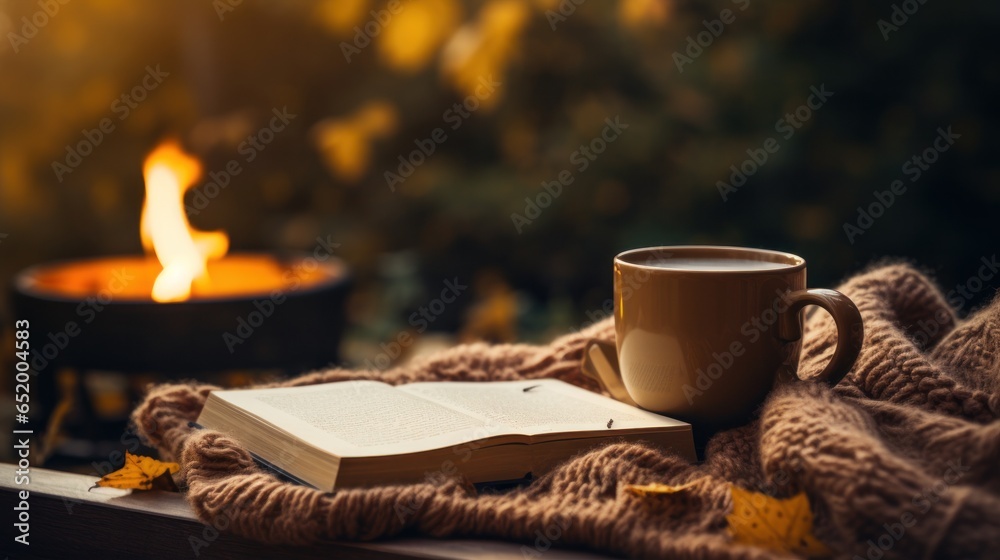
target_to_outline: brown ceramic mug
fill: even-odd
[[[818,379],[832,386],[837,384],[853,366],[862,345],[863,327],[859,311],[851,300],[835,290],[806,288],[806,261],[797,255],[773,251],[744,248],[708,246],[677,246],[635,249],[618,254],[614,260],[614,311],[620,387],[609,387],[609,391],[646,409],[682,419],[703,427],[725,427],[747,419],[777,383],[796,381],[802,333],[802,309],[808,305],[819,305],[834,317],[838,334],[837,348]]]

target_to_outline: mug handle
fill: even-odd
[[[837,345],[833,356],[827,366],[817,377],[832,387],[837,385],[852,368],[862,348],[864,336],[863,320],[857,307],[852,300],[838,291],[827,289],[808,289],[792,292],[788,297],[790,304],[787,310],[779,316],[776,332],[778,339],[787,342],[793,342],[802,338],[802,326],[799,313],[806,305],[816,305],[826,310],[834,319],[837,329]]]
[[[638,406],[630,396],[627,391],[622,380],[618,361],[616,343],[596,339],[588,342],[585,348],[582,368],[582,373],[596,382],[615,399],[634,406]]]

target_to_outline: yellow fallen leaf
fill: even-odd
[[[644,485],[639,485],[631,484],[625,486],[624,490],[636,496],[643,497],[674,494],[680,493],[691,488],[704,478],[699,478],[683,484],[673,486],[660,483],[652,483]]]
[[[122,489],[133,489],[148,490],[159,486],[158,479],[165,475],[168,479],[170,474],[178,472],[180,468],[177,463],[159,461],[149,457],[133,455],[126,450],[125,463],[122,468],[106,475],[96,482],[95,487],[108,487]],[[162,482],[168,487],[173,484],[172,478],[169,482]]]
[[[736,541],[745,544],[754,545],[776,551],[813,557],[832,555],[830,549],[813,535],[813,517],[808,499],[804,492],[787,499],[780,499],[730,485],[733,504],[733,510],[727,517],[730,532]]]

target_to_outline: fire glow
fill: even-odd
[[[145,160],[143,171],[146,193],[141,215],[140,232],[145,252],[154,254],[163,268],[153,283],[151,297],[158,302],[188,301],[193,290],[206,290],[210,283],[207,261],[222,258],[228,250],[229,238],[223,231],[203,232],[192,228],[185,213],[183,201],[185,192],[191,188],[202,172],[200,162],[183,151],[175,141],[166,141],[153,150]]]
[[[41,376],[43,409],[53,410],[59,403],[55,372],[65,367],[111,371],[190,374],[207,371],[274,369],[304,371],[337,362],[350,276],[346,264],[331,252],[334,247],[321,244],[308,253],[226,253],[230,243],[226,233],[194,230],[187,219],[183,198],[202,173],[202,165],[173,141],[162,143],[148,155],[142,166],[147,190],[139,226],[146,254],[112,255],[38,264],[20,272],[14,280],[13,300],[16,316],[30,317],[32,330],[49,336],[33,350],[35,371],[51,373]],[[240,343],[229,343],[226,335],[235,332]]]
[[[148,155],[143,167],[146,185],[146,197],[143,204],[140,229],[145,255],[112,256],[37,266],[23,276],[24,288],[62,298],[81,298],[103,306],[112,300],[155,304],[200,303],[263,297],[272,299],[288,292],[312,289],[344,280],[346,271],[343,264],[323,247],[314,250],[312,258],[258,253],[228,254],[229,238],[223,231],[204,232],[194,229],[188,221],[183,202],[185,192],[190,189],[201,173],[201,166],[198,160],[185,153],[176,142],[165,142]]]

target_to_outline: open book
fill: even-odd
[[[260,460],[298,480],[323,490],[345,487],[421,481],[437,475],[462,475],[474,483],[521,479],[530,474],[537,477],[564,460],[599,443],[611,441],[645,441],[694,461],[695,455],[690,424],[630,406],[555,379],[494,382],[425,382],[394,386],[374,381],[347,381],[300,387],[212,391],[199,417],[199,425],[231,434]]]

